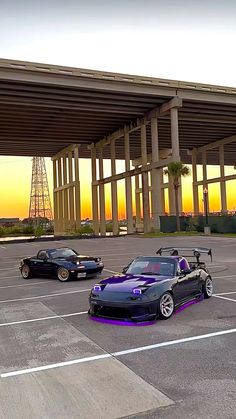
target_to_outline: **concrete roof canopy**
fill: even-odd
[[[43,64],[1,59],[0,64],[0,155],[35,156],[51,157],[72,144],[80,144],[80,157],[90,157],[89,144],[97,142],[127,125],[136,121],[175,97],[182,99],[182,105],[179,109],[179,139],[182,159],[186,162],[191,162],[186,150],[196,147],[200,147],[236,134],[236,88],[209,85],[113,73]],[[159,119],[159,140],[160,148],[171,148],[171,143],[169,114],[163,114]],[[134,130],[130,135],[131,159],[140,157],[140,131]],[[225,145],[225,164],[235,164],[236,142]],[[124,142],[122,134],[116,141],[116,157],[124,159]],[[218,164],[218,150],[208,151],[208,164]],[[151,152],[151,139],[150,124],[147,124],[147,140],[148,152]],[[110,158],[110,151],[105,147],[104,157]]]

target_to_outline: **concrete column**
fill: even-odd
[[[171,108],[170,112],[171,118],[171,136],[172,150],[172,154],[174,161],[178,161],[180,160],[179,143],[179,139],[178,120],[178,108]]]
[[[54,191],[53,191],[54,209],[54,234],[57,234],[58,232],[58,192],[55,191],[58,185],[57,178],[57,159],[53,160],[53,185]]]
[[[81,208],[80,189],[79,169],[79,153],[78,148],[77,146],[74,150],[74,163],[75,183],[75,223],[76,229],[79,229],[81,226]]]
[[[94,233],[99,236],[99,229],[98,210],[98,190],[97,185],[93,184],[97,179],[97,175],[96,156],[96,149],[92,147],[91,152],[91,161],[92,181],[92,207],[93,225]]]
[[[196,165],[197,159],[197,151],[198,150],[194,149],[192,151],[192,176],[193,180],[192,184],[193,192],[193,204],[194,214],[195,216],[199,215],[199,198],[198,193],[197,178],[197,163]]]
[[[113,235],[117,235],[119,234],[118,213],[118,208],[117,187],[117,181],[111,181],[111,191],[112,215]],[[116,175],[116,161],[115,146],[115,142],[116,141],[112,140],[110,145],[111,159],[111,175],[114,176]]]
[[[160,169],[161,185],[161,214],[164,215],[165,215],[166,211],[165,198],[165,194],[164,181],[163,177],[164,177],[163,169]]]
[[[223,213],[227,213],[227,202],[226,187],[226,183],[224,179],[225,175],[224,164],[224,147],[222,144],[219,148],[219,152],[220,170],[220,184],[221,202],[221,212]]]
[[[127,234],[131,234],[134,232],[133,223],[133,219],[132,198],[132,184],[131,177],[126,177],[125,179],[125,183],[126,203],[126,208],[127,228]],[[128,171],[130,170],[130,148],[129,133],[125,132],[124,140],[125,146],[125,170]]]
[[[74,230],[75,228],[75,219],[74,200],[74,187],[71,185],[70,184],[69,190],[69,204],[70,224],[70,228]],[[68,159],[69,183],[71,184],[73,182],[73,178],[72,159],[72,153],[71,150],[68,154]]]
[[[152,213],[153,227],[152,225],[154,231],[160,231],[160,215],[162,211],[162,204],[161,181],[161,169],[152,169],[151,174],[151,178],[152,188],[151,195]],[[158,132],[158,123],[157,118],[151,118],[151,127],[152,149],[152,162],[156,162],[159,161],[159,155]]]
[[[68,190],[68,188],[64,188],[66,189],[63,189],[63,202],[64,212],[63,229],[65,233],[68,229],[69,213]],[[63,183],[65,186],[68,182],[67,175],[67,155],[63,156]]]
[[[150,232],[150,214],[149,193],[149,187],[148,176],[148,172],[143,172],[142,175],[142,187],[143,209],[143,227],[144,233]],[[141,127],[141,156],[142,166],[146,165],[147,163],[147,154],[146,133],[146,126],[144,123]]]
[[[99,184],[99,197],[100,217],[100,232],[102,236],[105,236],[106,234],[106,227],[105,208],[105,191],[104,184]],[[103,150],[101,147],[99,150],[99,178],[100,180],[104,178],[103,158]]]
[[[58,231],[61,235],[64,232],[63,227],[63,194],[61,189],[59,192],[58,190]],[[58,160],[58,187],[61,187],[62,185],[62,170],[61,157],[59,157]]]
[[[136,231],[139,232],[141,231],[141,212],[140,195],[140,188],[139,175],[135,175],[135,198],[136,216]]]

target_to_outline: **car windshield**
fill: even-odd
[[[173,276],[175,271],[175,262],[170,260],[165,260],[162,258],[138,258],[132,262],[127,271],[128,274],[137,274],[150,275],[154,275]]]
[[[49,254],[52,259],[65,258],[76,256],[77,256],[77,254],[74,250],[67,248],[62,248],[60,249],[56,249],[49,251]]]

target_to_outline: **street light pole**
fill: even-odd
[[[204,203],[205,221],[205,226],[208,226],[208,189],[205,187],[203,191]]]
[[[205,216],[205,221],[204,232],[207,236],[208,235],[211,233],[211,229],[209,225],[208,224],[208,190],[206,186],[203,191],[204,208]]]

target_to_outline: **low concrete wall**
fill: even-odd
[[[208,218],[208,224],[211,228],[211,233],[236,233],[236,215],[210,215]],[[200,232],[204,232],[205,220],[205,216],[199,216],[197,217],[180,217],[181,231],[190,231],[195,230]],[[160,218],[161,232],[170,233],[176,231],[176,216],[161,216]]]

